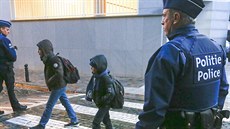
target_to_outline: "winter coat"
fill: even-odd
[[[165,116],[168,111],[180,111],[199,112],[218,106],[222,109],[226,97],[228,93],[229,85],[226,79],[225,68],[224,68],[226,57],[225,59],[224,53],[220,46],[216,45],[214,41],[203,35],[199,34],[198,30],[192,25],[188,25],[177,29],[168,36],[169,41],[156,51],[150,59],[145,74],[145,101],[143,111],[139,116],[139,121],[136,125],[136,129],[149,128],[154,129],[158,127],[163,123]]]
[[[37,45],[42,52],[43,52],[43,56],[41,58],[45,66],[44,69],[45,81],[50,91],[59,89],[65,87],[67,84],[65,80],[64,79],[64,72],[62,63],[58,56],[54,55],[53,51],[53,47],[50,41],[48,40],[44,40],[40,42]]]
[[[109,71],[107,69],[107,63],[106,59],[103,55],[99,55],[90,59],[90,61],[95,63],[95,66],[98,72],[97,73],[93,75],[94,79],[93,84],[93,89],[92,98],[94,101],[97,107],[105,107],[110,106],[110,104],[113,99],[115,95],[115,93],[113,87],[113,83],[110,76],[109,75]]]
[[[10,40],[5,36],[2,34],[0,34],[0,68],[1,70],[11,68],[13,68],[13,63],[16,61],[17,57],[15,49],[12,44]]]

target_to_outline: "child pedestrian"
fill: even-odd
[[[101,129],[100,124],[102,121],[107,129],[112,129],[112,124],[111,122],[109,113],[111,102],[113,99],[115,95],[113,87],[113,83],[109,75],[109,71],[107,69],[107,61],[105,56],[103,55],[98,55],[90,59],[90,63],[93,76],[92,87],[93,87],[92,94],[92,98],[99,110],[98,111],[95,116],[92,124],[92,128],[95,129]]]

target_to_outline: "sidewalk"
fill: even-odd
[[[47,87],[45,84],[44,78],[43,71],[29,71],[29,77],[30,82],[27,82],[25,81],[24,70],[17,70],[16,68],[15,72],[16,86],[28,89],[33,89],[43,91],[48,91]],[[122,83],[124,85],[125,89],[126,97],[130,99],[143,100],[144,98],[144,80],[143,78],[127,77],[117,77]],[[90,76],[82,75],[81,74],[81,78],[77,84],[68,84],[67,91],[69,93],[85,93],[87,85],[90,79]],[[226,73],[228,81],[230,82],[230,62],[227,62],[226,67]],[[227,107],[230,107],[230,95],[228,95],[229,101]]]
[[[26,89],[32,89],[42,91],[48,91],[47,87],[45,83],[43,71],[29,71],[29,78],[30,82],[26,82],[25,79],[25,74],[24,70],[15,69],[15,78],[16,86],[19,87]],[[143,78],[131,77],[116,77],[117,79],[121,81],[121,82],[124,86],[125,90],[125,97],[131,99],[139,100],[143,100],[144,96],[144,83]],[[91,76],[84,75],[80,75],[81,77],[77,84],[68,84],[67,88],[67,92],[70,93],[85,93],[87,85],[89,81]]]
[[[33,89],[43,91],[48,91],[47,87],[45,84],[43,71],[29,71],[29,78],[30,82],[27,82],[26,83],[24,74],[25,76],[24,70],[17,70],[16,68],[15,72],[16,86],[28,89]],[[144,98],[144,80],[143,78],[127,77],[117,77],[122,83],[124,85],[125,89],[126,97],[130,99],[143,100]],[[82,75],[81,74],[81,78],[77,84],[68,84],[67,91],[69,93],[76,93],[74,92],[81,93],[85,93],[87,85],[90,79],[90,76]],[[228,62],[227,61],[226,68],[226,73],[228,81],[230,82],[230,63]],[[230,109],[230,99],[228,99],[229,101],[229,106],[228,106]]]

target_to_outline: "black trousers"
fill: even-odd
[[[105,126],[106,129],[112,129],[112,126],[110,118],[109,111],[110,107],[102,107],[104,108],[99,108],[99,109],[94,118],[93,123],[93,127],[91,128],[96,129],[101,129],[101,125],[100,127],[101,122],[103,122]]]
[[[14,86],[15,81],[13,68],[0,68],[1,72],[0,73],[0,93],[3,89],[3,81],[4,81],[7,88],[7,90],[9,98],[11,105],[12,108],[16,108],[20,106],[19,102],[18,101],[14,92],[14,90],[15,84]]]

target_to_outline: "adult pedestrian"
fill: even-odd
[[[162,24],[165,34],[169,40],[153,54],[148,63],[145,75],[145,100],[143,111],[139,116],[139,120],[136,124],[136,129],[156,129],[159,127],[162,129],[215,129],[214,118],[217,109],[221,110],[224,105],[225,99],[228,93],[229,85],[226,79],[225,68],[224,68],[226,57],[222,47],[220,46],[213,40],[204,35],[200,34],[194,25],[195,21],[194,20],[205,6],[202,0],[163,0],[163,6],[164,4]]]
[[[11,23],[7,21],[3,20],[0,20],[0,72],[0,93],[3,89],[3,81],[4,81],[7,88],[7,90],[11,106],[14,112],[15,111],[23,111],[27,109],[27,106],[23,105],[20,104],[17,99],[14,91],[15,84],[14,86],[15,81],[14,74],[13,65],[17,58],[16,51],[17,47],[12,45],[11,41],[7,38],[10,32]],[[4,112],[5,111],[0,111],[0,114],[3,114]]]
[[[71,119],[70,123],[64,125],[65,127],[72,126],[78,126],[79,122],[76,114],[72,107],[68,98],[66,94],[66,87],[67,83],[64,79],[64,74],[63,65],[61,61],[58,56],[56,56],[53,52],[53,46],[51,42],[46,39],[41,41],[37,44],[38,48],[38,52],[40,56],[41,61],[45,64],[44,71],[46,85],[48,86],[49,91],[51,91],[48,101],[46,104],[46,107],[40,120],[39,124],[35,126],[30,128],[31,129],[44,129],[50,118],[52,113],[53,108],[57,102],[59,100],[66,110],[70,119]]]

